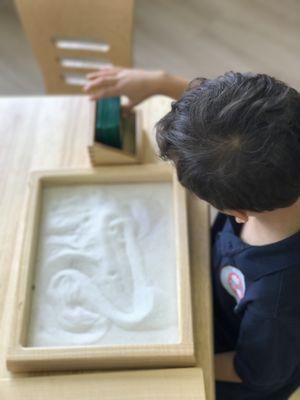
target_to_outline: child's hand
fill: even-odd
[[[117,67],[106,67],[87,75],[88,83],[82,88],[86,93],[90,95],[90,99],[95,100],[105,97],[119,96],[123,95],[128,97],[129,103],[124,107],[128,110],[152,95],[162,93],[162,88],[164,81],[164,72],[160,71],[149,71],[134,69],[129,69]]]

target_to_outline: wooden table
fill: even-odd
[[[87,129],[89,121],[89,101],[83,96],[45,96],[35,97],[0,98],[0,262],[0,398],[4,400],[42,400],[55,399],[92,400],[98,398],[102,400],[117,399],[176,399],[213,400],[213,366],[210,282],[209,275],[209,222],[207,205],[189,194],[189,218],[190,250],[192,277],[196,350],[199,368],[165,370],[162,381],[155,371],[141,371],[138,380],[134,376],[137,371],[125,372],[85,373],[68,375],[64,374],[25,374],[13,375],[6,369],[5,357],[12,305],[15,289],[21,236],[24,225],[24,209],[28,174],[31,169],[52,169],[58,167],[90,167],[87,149]],[[162,97],[154,97],[140,106],[144,115],[144,126],[149,144],[146,153],[146,161],[158,161],[151,150],[154,145],[153,126],[158,119],[167,112],[170,106],[170,99]],[[203,369],[206,397],[201,385],[202,373]],[[126,393],[126,385],[134,388],[134,393]],[[182,386],[182,376],[191,384]],[[155,388],[159,389],[160,394],[154,396]],[[160,384],[164,381],[164,389]]]

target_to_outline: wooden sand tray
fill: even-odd
[[[144,367],[195,366],[195,354],[193,337],[188,243],[187,224],[186,195],[185,191],[179,184],[176,177],[167,165],[143,165],[138,168],[131,166],[102,167],[92,170],[62,170],[32,173],[30,181],[30,193],[28,202],[27,219],[18,273],[18,281],[16,297],[13,313],[13,321],[7,358],[7,367],[14,372],[57,370],[67,370],[127,368]],[[28,334],[32,305],[33,286],[40,233],[40,223],[43,206],[43,193],[46,188],[57,187],[61,188],[81,185],[141,184],[169,183],[172,185],[174,216],[174,228],[176,256],[177,303],[179,340],[173,343],[94,345],[84,346],[80,345],[45,347],[28,345]]]

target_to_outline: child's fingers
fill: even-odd
[[[97,100],[101,98],[104,98],[118,96],[118,94],[116,90],[110,89],[105,89],[98,91],[94,93],[89,96],[90,100]]]
[[[117,79],[115,78],[103,77],[99,77],[84,85],[83,90],[86,92],[90,92],[96,89],[97,90],[98,90],[104,87],[111,86],[115,85],[117,83]]]
[[[94,79],[98,77],[111,75],[115,75],[116,73],[113,71],[106,69],[100,69],[102,70],[95,71],[87,74],[86,77],[86,78],[90,80]]]
[[[89,80],[96,78],[99,76],[99,71],[97,71],[90,73],[86,74],[86,78]]]
[[[89,80],[91,80],[101,76],[115,75],[119,72],[120,68],[108,66],[103,66],[98,70],[87,74],[86,77]]]

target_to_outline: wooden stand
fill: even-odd
[[[129,116],[121,119],[121,127],[124,131],[123,148],[120,149],[100,143],[95,141],[96,102],[91,102],[90,109],[90,116],[89,139],[88,149],[92,165],[96,166],[103,165],[120,165],[141,163],[143,158],[143,149],[144,145],[143,140],[144,135],[142,127],[142,110],[136,110]]]

